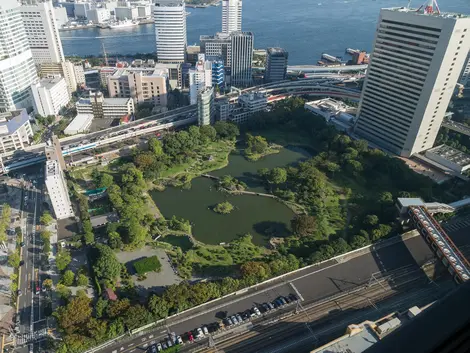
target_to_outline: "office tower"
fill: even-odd
[[[266,56],[265,73],[264,79],[266,83],[274,82],[279,81],[285,80],[287,71],[288,57],[288,52],[281,48],[268,48]]]
[[[53,6],[51,0],[41,0],[34,3],[20,7],[21,15],[28,40],[35,64],[50,63],[57,63],[64,62],[65,60],[56,20]]]
[[[367,73],[361,97],[355,131],[359,135],[396,154],[407,157],[432,147],[436,137],[470,46],[470,18],[461,14],[441,13],[432,0],[426,6],[420,9],[398,8],[381,9],[371,61]]]
[[[218,57],[222,58],[224,65],[226,69],[230,69],[231,65],[231,39],[230,35],[222,33],[218,33],[214,36],[202,35],[200,37],[200,47],[201,53],[203,53],[208,57]]]
[[[213,96],[214,90],[211,86],[210,88],[206,88],[198,94],[197,102],[198,116],[198,122],[199,126],[209,125],[213,122],[214,110],[214,100]]]
[[[465,86],[470,87],[470,50],[469,52],[466,59],[458,82]]]
[[[253,33],[249,32],[232,32],[231,35],[231,85],[235,86],[246,87],[251,86],[252,82],[252,65],[254,38]]]
[[[222,32],[228,34],[237,31],[241,31],[242,19],[242,0],[222,0]]]
[[[212,60],[211,58],[212,64],[212,84],[214,87],[218,87],[220,88],[224,87],[225,81],[225,70],[223,60],[219,59],[216,59]]]
[[[186,19],[185,4],[184,0],[157,0],[154,5],[153,10],[156,38],[156,48],[157,58],[159,62],[168,63],[181,63],[185,61],[186,47]]]
[[[33,105],[30,88],[31,84],[37,81],[37,75],[31,52],[21,16],[20,9],[16,0],[1,0],[0,3],[0,106],[0,112],[24,108],[29,108]]]
[[[212,86],[212,63],[204,60],[204,54],[199,54],[199,59],[194,69],[190,69],[188,73],[189,77],[190,100],[190,104],[196,104],[198,101],[198,96],[200,92],[207,88]]]

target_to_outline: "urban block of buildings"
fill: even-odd
[[[411,9],[406,7],[398,8],[382,9],[379,18],[371,61],[368,68],[362,92],[357,121],[355,127],[355,133],[398,155],[406,157],[432,148],[462,68],[467,57],[470,44],[470,17],[460,14],[442,13],[431,2],[430,6],[423,6],[421,10]]]
[[[25,109],[17,110],[4,113],[0,113],[0,153],[2,154],[18,150],[22,150],[26,147],[30,145],[33,134],[28,115]]]

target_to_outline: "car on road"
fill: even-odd
[[[204,334],[201,328],[197,328],[196,331],[196,338],[200,338],[204,337]]]
[[[23,247],[25,246],[25,243],[24,242],[20,242],[20,246]]]
[[[18,288],[17,293],[18,296],[22,295],[22,293],[21,289],[19,289]]]
[[[290,297],[292,301],[298,301],[298,297],[294,294],[290,294],[289,297]]]
[[[233,324],[233,323],[231,319],[229,318],[231,317],[228,317],[225,319],[226,321],[225,325],[228,326],[234,325]]]
[[[25,261],[24,263],[24,260],[21,260],[19,264],[20,266],[24,265]]]

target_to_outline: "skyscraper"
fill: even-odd
[[[204,54],[199,54],[199,59],[194,69],[190,69],[188,73],[189,77],[190,99],[190,105],[197,104],[198,100],[198,94],[206,88],[212,87],[212,62],[205,60]]]
[[[53,6],[51,0],[39,0],[29,5],[21,6],[20,9],[26,33],[35,64],[52,63],[60,63],[65,61],[64,55],[58,29]]]
[[[214,106],[214,87],[209,87],[198,93],[197,102],[198,118],[198,122],[199,126],[210,125],[213,121],[214,111],[215,113]]]
[[[38,80],[34,63],[22,19],[19,6],[16,0],[1,0],[0,3],[0,105],[0,112],[4,112],[17,109],[33,107],[30,85]]]
[[[254,37],[252,32],[232,32],[231,35],[231,85],[235,86],[246,87],[250,86],[252,83],[252,63],[253,55]]]
[[[222,0],[222,32],[228,34],[237,31],[241,31],[242,25],[242,0]]]
[[[185,61],[187,39],[186,28],[186,19],[185,4],[184,0],[157,0],[154,5],[153,10],[156,38],[156,46],[157,58],[159,62],[168,63],[181,63]]]
[[[428,149],[432,147],[436,137],[470,46],[470,18],[461,14],[441,13],[434,0],[430,0],[428,4],[420,9],[398,8],[382,9],[379,17],[371,62],[368,69],[361,97],[355,129],[356,133],[392,152],[405,157]]]
[[[286,77],[288,58],[288,52],[281,48],[268,48],[267,53],[265,69],[265,74],[264,79],[266,83],[281,81],[285,79]]]

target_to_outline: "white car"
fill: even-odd
[[[201,328],[197,328],[196,333],[196,338],[200,338],[204,337],[204,334]]]
[[[253,308],[254,313],[258,316],[261,316],[261,313],[257,307],[256,306],[254,307]]]
[[[157,351],[159,352],[163,350],[161,343],[158,342],[156,345]]]
[[[182,340],[181,336],[177,336],[176,339],[176,344],[182,345],[183,344],[183,340]]]
[[[204,335],[208,335],[209,333],[209,332],[206,326],[203,326],[202,328]]]

